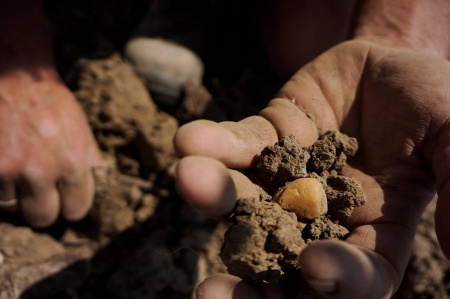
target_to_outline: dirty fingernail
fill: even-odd
[[[333,280],[329,280],[311,279],[306,279],[306,281],[309,285],[312,288],[318,292],[323,293],[329,293],[327,294],[334,293],[337,289],[337,282]]]

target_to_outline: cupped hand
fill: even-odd
[[[84,114],[71,92],[62,84],[55,73],[30,74],[20,70],[0,74],[0,213],[19,211],[31,226],[39,228],[52,224],[60,214],[68,220],[78,220],[84,216],[91,206],[94,189],[93,167],[103,167],[102,159]]]
[[[439,195],[436,216],[437,233],[444,252],[450,256],[450,223],[446,219],[450,206],[450,131],[448,118],[450,114],[450,66],[447,61],[406,50],[392,49],[361,41],[349,41],[332,48],[298,71],[281,90],[278,96],[257,116],[253,116],[236,123],[230,122],[217,123],[201,120],[180,127],[174,141],[178,154],[182,157],[177,170],[179,191],[187,201],[209,216],[219,218],[229,214],[238,198],[257,194],[258,188],[250,179],[234,169],[244,170],[254,167],[261,149],[285,136],[294,134],[307,146],[313,143],[318,135],[317,126],[321,130],[337,129],[359,140],[360,148],[356,156],[344,170],[344,174],[361,181],[368,199],[367,204],[355,210],[352,216],[345,224],[352,232],[345,241],[321,241],[313,243],[302,252],[299,261],[302,273],[311,286],[330,298],[389,298],[395,291],[401,282],[408,260],[416,228],[422,212],[437,190]],[[207,279],[197,290],[198,298],[255,298],[256,294],[262,298],[283,298],[279,291],[272,287],[256,290],[238,279],[227,275],[220,275]]]

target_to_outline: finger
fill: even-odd
[[[239,122],[228,122],[216,123],[204,120],[192,122],[180,128],[175,136],[174,141],[175,148],[179,156],[183,157],[189,155],[201,155],[215,158],[221,161],[231,168],[247,168],[255,165],[258,156],[264,147],[271,145],[278,141],[278,137],[283,137],[292,134],[296,135],[306,146],[312,144],[317,138],[317,128],[311,120],[293,103],[284,99],[276,99],[270,102],[268,107],[261,112],[261,116],[253,116],[245,119]]]
[[[236,171],[228,170],[224,164],[212,158],[200,156],[189,156],[180,160],[177,166],[176,177],[177,175],[177,189],[184,199],[198,209],[200,212],[213,218],[223,218],[230,214],[234,207],[235,203],[238,198],[259,197],[259,189],[244,175]]]
[[[211,121],[201,120],[186,124],[179,129],[176,134],[174,139],[174,143],[177,154],[182,157],[190,155],[199,155],[216,158],[232,168],[246,168],[256,163],[258,155],[266,145],[277,141],[277,134],[271,123],[259,116],[253,116],[238,122],[228,122],[216,123]]]
[[[18,201],[16,195],[15,188],[15,184],[13,180],[7,179],[1,179],[0,182],[0,211],[13,212],[17,211],[18,207]]]
[[[422,148],[423,153],[427,161],[431,167],[436,178],[436,186],[438,197],[435,214],[435,226],[438,239],[443,252],[450,259],[450,223],[448,214],[450,210],[450,124],[449,120],[450,106],[449,98],[450,88],[446,83],[450,77],[450,70],[449,63],[445,61],[435,60],[429,61],[418,61],[423,66],[421,70],[422,75],[420,87],[428,92],[423,96],[426,97],[427,111],[429,115],[429,126],[427,129]],[[422,92],[413,90],[408,93],[416,94]],[[414,76],[414,83],[418,79]],[[412,84],[412,86],[417,87],[417,85]],[[413,71],[409,73],[415,74]]]
[[[361,226],[353,230],[345,242],[341,241],[319,241],[308,246],[301,254],[299,262],[303,275],[310,285],[319,292],[324,293],[330,298],[348,298],[352,296],[359,298],[388,298],[396,291],[400,284],[408,261],[416,226],[410,226],[393,221],[386,223],[381,223]],[[362,284],[365,288],[359,288]]]
[[[92,206],[94,191],[94,181],[92,172],[87,168],[83,171],[71,176],[66,176],[58,181],[57,185],[61,201],[61,213],[64,218],[70,221],[76,221],[82,219],[87,213]]]
[[[252,287],[242,280],[237,277],[225,274],[217,274],[219,275],[212,276],[208,278],[199,285],[196,290],[196,299],[223,299],[246,298],[256,298],[254,299],[262,298],[256,289]]]
[[[279,138],[291,135],[295,135],[300,140],[304,146],[308,146],[314,143],[318,137],[318,129],[316,124],[308,117],[306,113],[298,108],[293,101],[290,101],[283,98],[274,98],[263,111],[259,114],[266,119],[276,128]]]
[[[313,243],[301,252],[299,263],[303,277],[311,287],[328,298],[338,299],[345,298],[365,298],[369,299],[390,298],[395,290],[400,281],[395,271],[387,260],[372,251],[354,246],[342,241],[328,240]]]
[[[25,220],[32,226],[38,228],[46,227],[55,222],[58,216],[60,207],[59,200],[59,195],[53,180],[47,178],[43,175],[39,175],[36,171],[31,175],[26,176],[18,182],[18,193],[20,209]]]
[[[435,223],[436,233],[441,247],[445,255],[450,259],[450,236],[448,232],[450,231],[450,224],[448,214],[450,210],[450,134],[450,125],[446,124],[441,126],[441,129],[439,135],[429,141],[428,148],[425,152],[428,160],[432,167],[436,177],[436,185],[438,193],[438,200],[436,205],[435,218]]]
[[[58,180],[57,185],[61,198],[61,213],[66,220],[75,221],[82,219],[88,212],[92,206],[95,189],[95,180],[103,180],[107,174],[108,166],[100,151],[95,143],[95,140],[92,139],[91,146],[91,159],[88,165],[82,168],[76,165],[77,161],[68,161],[63,171],[64,175]]]
[[[450,228],[450,223],[448,215],[450,208],[450,124],[448,120],[448,114],[450,110],[448,99],[449,89],[443,94],[438,94],[430,104],[433,114],[433,116],[423,148],[424,155],[432,169],[436,179],[436,187],[438,195],[438,200],[436,205],[435,218],[435,226],[438,239],[443,252],[450,259]],[[450,72],[443,78],[449,78]],[[439,89],[435,86],[434,91]]]

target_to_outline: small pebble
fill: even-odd
[[[286,185],[278,189],[278,190],[274,196],[274,201],[278,203],[286,211],[294,212],[300,221],[311,220],[325,214],[328,210],[326,193],[320,181],[314,178],[302,178],[286,183]]]

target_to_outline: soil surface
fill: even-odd
[[[90,214],[79,223],[68,223],[61,220],[46,230],[32,230],[19,217],[0,214],[0,299],[31,298],[111,298],[115,299],[190,298],[197,283],[209,275],[227,271],[218,255],[227,226],[199,215],[176,194],[174,187],[174,165],[176,161],[171,142],[174,132],[181,123],[197,118],[208,118],[214,120],[237,120],[257,112],[279,87],[284,78],[278,78],[268,68],[259,41],[248,36],[257,36],[247,17],[254,14],[236,4],[216,9],[211,13],[217,38],[200,53],[206,64],[205,87],[186,86],[184,100],[179,107],[158,107],[141,81],[123,60],[121,54],[124,43],[151,3],[147,1],[46,1],[46,8],[54,38],[57,63],[62,77],[75,94],[86,112],[94,134],[111,167],[108,177],[97,182],[94,206]],[[393,298],[450,298],[450,267],[439,248],[433,226],[433,214],[435,206],[434,201],[426,210],[418,229],[409,265],[402,286]],[[273,229],[273,261],[277,260],[280,252],[287,256],[295,256],[295,248],[286,248],[284,231]],[[344,160],[338,157],[333,163],[308,162],[310,167],[320,170]],[[240,207],[242,217],[251,209],[260,209],[257,204]],[[296,221],[284,216],[286,231],[295,226]],[[330,148],[327,152],[316,159],[323,161],[335,152]],[[264,217],[252,220],[268,226]],[[276,279],[280,273],[275,271],[268,277]],[[287,214],[275,207],[278,215]],[[302,240],[297,237],[298,246],[302,246]],[[275,205],[261,201],[260,205]],[[263,215],[262,210],[255,215]]]

